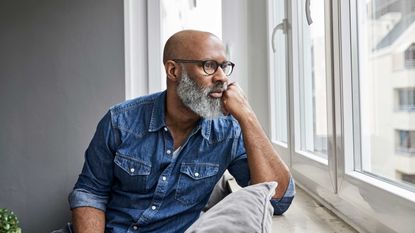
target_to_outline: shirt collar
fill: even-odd
[[[151,117],[148,129],[149,132],[154,132],[159,130],[166,125],[165,122],[165,115],[166,95],[166,91],[163,91],[156,99],[153,106]]]

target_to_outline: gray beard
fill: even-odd
[[[179,97],[185,106],[189,108],[194,112],[203,118],[209,119],[213,119],[218,117],[223,116],[222,110],[223,106],[220,98],[213,98],[209,96],[210,92],[222,89],[223,91],[228,86],[224,83],[219,83],[212,88],[206,87],[207,88],[199,87],[197,83],[191,79],[184,69],[182,73],[181,78],[177,87],[177,92]]]

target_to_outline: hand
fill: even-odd
[[[223,94],[222,98],[223,106],[223,110],[225,115],[230,114],[234,116],[238,121],[244,116],[247,114],[253,113],[251,106],[250,106],[246,96],[242,89],[240,87],[236,82],[232,82],[228,84],[227,89]]]

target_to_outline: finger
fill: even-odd
[[[228,89],[231,85],[232,86],[236,85],[236,83],[237,82],[234,81],[230,82],[227,86]]]

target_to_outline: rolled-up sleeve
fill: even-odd
[[[274,208],[274,215],[280,215],[284,213],[290,206],[295,195],[295,183],[293,178],[291,176],[289,184],[283,197],[279,199],[271,199],[271,203]]]
[[[99,209],[105,212],[108,199],[107,197],[100,196],[93,194],[86,190],[82,189],[75,189],[70,193],[69,197],[69,201],[71,209],[79,207],[84,207],[88,206],[89,207],[93,207],[97,209]]]
[[[108,200],[113,178],[113,165],[115,142],[114,128],[112,127],[111,112],[108,112],[101,120],[98,125],[95,133],[85,153],[85,160],[82,171],[77,181],[73,190],[68,197],[69,204],[71,209],[79,207],[93,207],[105,211]]]

